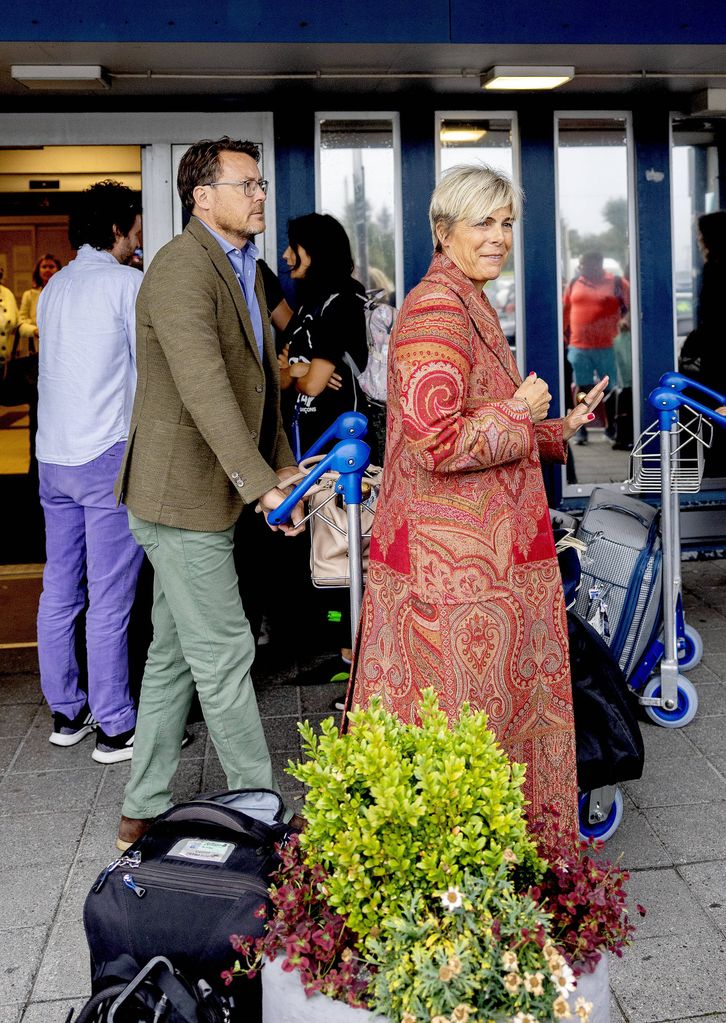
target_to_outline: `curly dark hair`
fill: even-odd
[[[201,140],[190,147],[185,153],[180,162],[177,177],[177,188],[182,204],[188,212],[192,212],[195,204],[193,192],[198,185],[215,182],[219,176],[220,168],[219,155],[224,152],[242,153],[251,156],[258,164],[260,159],[260,150],[253,142],[233,139],[228,136],[224,136],[217,140]]]
[[[42,262],[51,261],[56,265],[57,270],[62,269],[62,264],[59,259],[50,253],[46,253],[39,257],[34,267],[32,274],[32,279],[35,287],[40,289],[43,285],[43,282],[40,276],[40,269]]]
[[[92,185],[79,194],[75,207],[70,214],[68,235],[71,246],[76,250],[86,243],[98,250],[111,250],[116,240],[114,229],[124,237],[128,235],[133,227],[137,216],[141,213],[141,206],[138,194],[124,184],[111,179],[106,179]]]

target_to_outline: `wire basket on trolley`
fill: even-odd
[[[704,466],[704,451],[711,445],[713,427],[707,418],[684,404],[674,428],[669,433],[671,448],[670,490],[674,493],[697,493],[701,488]],[[663,493],[661,451],[661,432],[657,420],[645,429],[637,439],[630,455],[630,476],[628,484],[631,491],[645,493]]]

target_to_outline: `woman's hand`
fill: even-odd
[[[579,428],[586,425],[594,419],[594,410],[603,399],[610,378],[606,376],[586,393],[584,397],[564,419],[563,437],[566,442],[577,432]]]
[[[287,344],[278,355],[278,364],[280,371],[289,370],[289,363],[288,359],[289,351],[289,344]]]
[[[551,398],[548,386],[545,381],[540,378],[534,372],[529,375],[515,392],[514,397],[525,400],[528,404],[533,423],[543,422],[547,417]]]

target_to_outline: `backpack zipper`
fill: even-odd
[[[231,899],[235,899],[249,891],[268,898],[268,888],[254,876],[227,872],[223,875],[212,878],[205,878],[196,873],[181,873],[178,867],[172,868],[156,865],[147,864],[133,869],[133,879],[137,886],[157,888],[201,894],[206,894]]]

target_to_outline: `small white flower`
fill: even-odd
[[[589,1023],[590,1015],[593,1008],[593,1003],[586,1001],[584,997],[578,997],[575,1004],[575,1012],[582,1022],[583,1023]]]
[[[457,888],[453,887],[447,890],[441,897],[441,903],[444,908],[449,911],[455,910],[461,907],[463,901],[462,894]]]
[[[519,969],[519,964],[516,952],[508,950],[501,954],[501,961],[503,969],[507,972],[517,972]]]
[[[538,1023],[535,1017],[528,1013],[519,1012],[517,1015],[512,1018],[512,1023]]]
[[[571,968],[565,963],[559,967],[556,971],[552,973],[552,980],[559,993],[565,995],[572,992],[576,989],[576,982]]]

